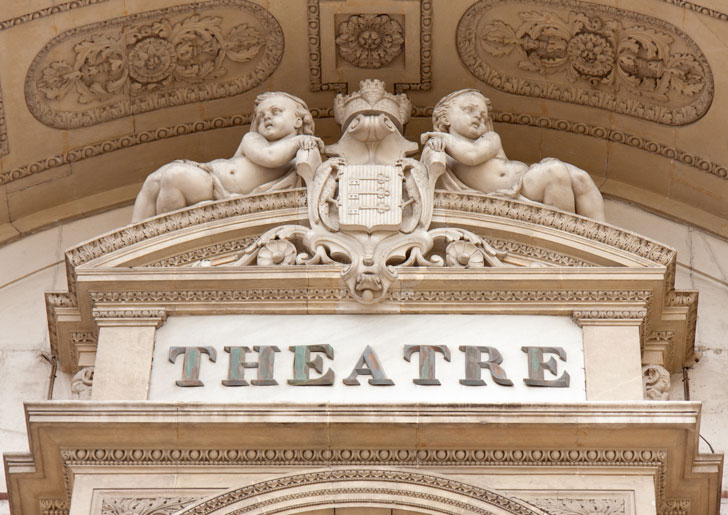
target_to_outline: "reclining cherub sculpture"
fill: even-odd
[[[323,148],[323,141],[314,136],[314,122],[305,102],[299,98],[282,92],[268,92],[258,96],[255,101],[254,114],[249,132],[243,137],[233,157],[229,159],[218,159],[205,163],[183,160],[177,160],[164,165],[148,176],[135,202],[131,222],[136,222],[152,216],[206,201],[218,200],[248,194],[294,187],[300,183],[293,167],[295,157],[299,149],[310,150]]]
[[[447,171],[441,180],[441,185],[446,189],[463,191],[476,190],[483,193],[535,201],[601,221],[605,219],[603,198],[587,172],[577,167],[554,158],[546,158],[538,163],[529,166],[522,162],[509,160],[506,156],[499,136],[493,129],[490,100],[477,90],[466,89],[453,92],[440,100],[433,110],[433,131],[422,134],[421,139],[424,145],[423,160],[426,161],[432,152],[445,152],[447,156]]]
[[[499,136],[493,129],[490,101],[477,90],[467,89],[451,93],[439,101],[433,112],[433,131],[422,134],[423,162],[446,159],[447,170],[438,186],[457,191],[474,191],[543,203],[601,221],[605,219],[603,201],[599,191],[587,172],[555,158],[547,158],[530,166],[507,158]],[[293,167],[298,150],[321,151],[324,143],[315,136],[313,119],[304,101],[297,97],[281,92],[270,92],[257,96],[251,126],[232,158],[200,163],[187,160],[176,160],[161,167],[147,177],[134,205],[132,222],[202,202],[299,186],[302,182]],[[359,127],[356,121],[346,124],[347,131],[339,142],[327,148],[327,153],[344,156],[349,163],[362,162],[382,163],[396,160],[402,155],[416,150],[416,145],[404,140],[399,131],[385,125],[369,126],[374,118],[390,121],[384,114],[366,118],[367,123]]]

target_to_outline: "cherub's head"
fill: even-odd
[[[491,114],[491,101],[476,89],[463,89],[452,93],[443,98],[438,102],[433,111],[433,127],[435,131],[448,132],[471,139],[476,139],[486,133],[494,130]]]
[[[250,132],[258,132],[269,141],[274,141],[297,134],[314,135],[314,122],[306,104],[302,99],[283,92],[267,92],[255,97],[254,114],[251,124]]]

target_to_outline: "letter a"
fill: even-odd
[[[356,377],[359,375],[370,375],[373,377],[368,380],[369,384],[376,386],[385,386],[394,385],[394,382],[386,377],[380,362],[378,358],[371,347],[367,346],[359,359],[352,372],[347,378],[343,379],[343,383],[347,385],[358,385],[360,384]]]

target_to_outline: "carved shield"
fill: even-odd
[[[377,230],[398,229],[402,222],[402,184],[403,174],[401,166],[375,165],[347,165],[342,167],[339,182],[340,224],[342,229],[358,229],[370,232]]]

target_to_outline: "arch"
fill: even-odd
[[[407,470],[372,468],[326,469],[288,475],[233,488],[205,499],[179,512],[178,515],[244,514],[248,513],[289,514],[321,509],[348,507],[393,508],[419,512],[431,515],[500,515],[505,514],[540,515],[544,512],[521,501],[475,485],[466,483],[440,475]]]

